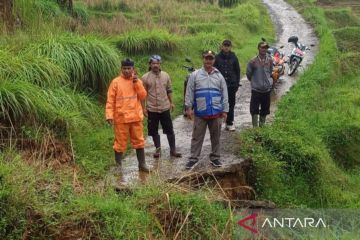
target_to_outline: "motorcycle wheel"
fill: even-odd
[[[299,65],[299,61],[296,59],[294,59],[290,64],[288,72],[289,77],[290,76],[294,74]]]

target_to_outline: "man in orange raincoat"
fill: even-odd
[[[147,94],[145,89],[141,80],[139,80],[134,72],[134,62],[130,59],[124,59],[121,64],[121,75],[113,80],[112,81],[109,87],[107,95],[106,112],[106,121],[114,127],[115,139],[113,147],[115,154],[115,161],[121,170],[121,164],[125,150],[126,150],[129,134],[131,142],[133,148],[136,149],[136,153],[140,171],[150,172],[150,170],[145,161],[143,126],[143,111],[141,101],[145,99]]]

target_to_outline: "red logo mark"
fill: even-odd
[[[247,221],[252,220],[251,225],[252,226],[254,226],[256,223],[256,219],[257,215],[256,213],[252,215],[243,219],[239,220],[238,224],[244,228],[251,231],[252,232],[256,234],[257,233],[258,233],[257,229],[255,229],[249,226],[244,224]]]

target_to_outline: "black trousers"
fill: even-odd
[[[163,129],[163,133],[166,134],[174,134],[172,121],[170,113],[170,110],[165,111],[160,113],[148,111],[148,135],[150,136],[154,136],[158,135],[158,133],[159,123],[160,123]]]
[[[236,101],[236,93],[238,89],[238,87],[228,87],[228,95],[229,107],[229,111],[227,116],[226,123],[228,125],[233,125],[234,117],[234,109]]]
[[[251,94],[250,107],[250,111],[251,115],[260,114],[261,116],[265,116],[269,114],[270,114],[270,109],[271,95],[271,91],[262,93],[263,92],[259,92],[252,90]]]

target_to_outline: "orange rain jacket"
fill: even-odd
[[[142,108],[141,101],[145,99],[147,94],[145,89],[141,80],[139,79],[133,84],[133,78],[127,79],[122,75],[113,80],[110,85],[108,91],[107,95],[106,112],[106,119],[113,119],[114,123],[128,123],[142,121],[144,116]]]

